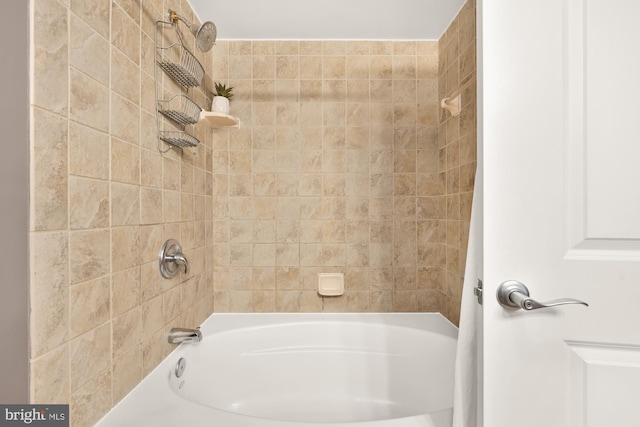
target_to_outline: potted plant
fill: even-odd
[[[211,111],[225,114],[229,114],[229,101],[233,96],[233,87],[227,87],[226,85],[219,82],[215,82],[215,91],[214,96],[212,102]]]

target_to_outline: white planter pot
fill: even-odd
[[[230,108],[229,99],[225,97],[221,96],[214,96],[212,102],[211,111],[225,114],[229,114]]]

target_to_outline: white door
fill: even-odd
[[[480,115],[484,218],[484,427],[640,427],[640,79],[640,0],[479,0],[479,67],[482,90]],[[567,305],[530,311],[507,311],[495,299],[496,287],[506,280],[518,280],[527,286],[533,298],[542,302],[559,298],[579,298],[590,305]]]

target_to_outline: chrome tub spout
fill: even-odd
[[[168,333],[167,337],[170,344],[179,344],[185,342],[200,342],[202,339],[202,334],[199,326],[195,329],[181,328],[177,328],[173,327]]]

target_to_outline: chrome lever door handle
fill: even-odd
[[[563,298],[541,303],[531,298],[527,287],[519,281],[510,280],[502,283],[498,288],[496,297],[501,306],[508,309],[523,309],[528,311],[555,306],[571,304],[579,304],[589,306],[586,302],[580,300],[568,298]]]

